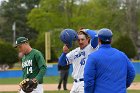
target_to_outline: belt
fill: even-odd
[[[81,79],[74,79],[74,82],[77,82],[84,81],[84,78],[79,78]]]

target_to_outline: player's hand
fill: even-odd
[[[63,51],[64,53],[68,53],[69,51],[69,47],[68,49],[67,45],[64,45],[63,47]]]
[[[22,90],[27,93],[29,93],[33,91],[37,86],[38,85],[38,81],[34,78],[35,79],[27,79],[29,78],[25,79],[22,81],[21,81],[19,85]]]

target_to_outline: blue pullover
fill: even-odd
[[[104,44],[100,45],[99,49],[89,55],[84,71],[84,93],[126,93],[126,90],[131,84],[134,79],[135,75],[135,71],[133,65],[128,58],[124,53],[114,48],[112,48],[110,44]]]

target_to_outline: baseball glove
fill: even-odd
[[[22,90],[26,93],[30,93],[31,92],[37,87],[38,83],[38,82],[35,78],[33,79],[27,79],[29,78],[25,79],[22,81],[21,81],[19,85]]]

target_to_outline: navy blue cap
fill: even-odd
[[[111,42],[111,41],[113,34],[111,30],[106,28],[102,28],[104,29],[100,29],[98,33],[98,38],[99,38],[103,41],[107,42]]]
[[[60,40],[70,48],[71,46],[72,48],[72,41],[76,41],[78,38],[78,36],[75,30],[71,29],[64,29],[60,34]]]

